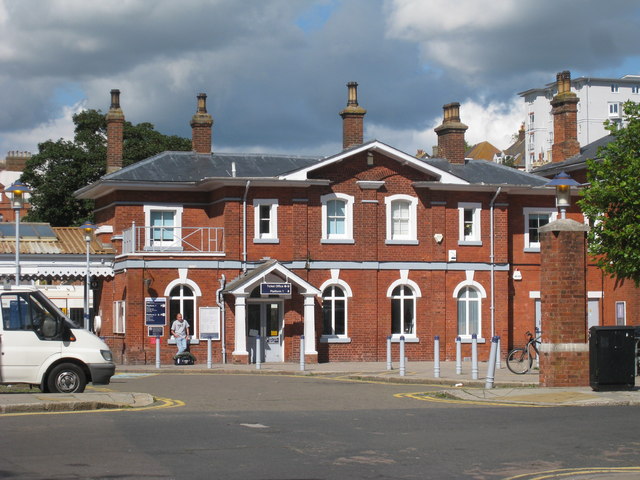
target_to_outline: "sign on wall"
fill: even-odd
[[[199,327],[199,339],[205,339],[220,340],[220,307],[199,307],[199,319],[200,323]]]
[[[291,283],[261,283],[260,287],[260,291],[261,295],[291,295]]]
[[[166,298],[154,297],[145,297],[145,326],[166,326]]]

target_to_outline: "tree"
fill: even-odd
[[[623,105],[624,117],[624,127],[612,122],[605,122],[606,127],[614,138],[608,145],[600,148],[596,159],[587,160],[587,177],[589,185],[582,193],[583,197],[578,203],[592,226],[588,235],[590,253],[596,256],[599,265],[604,271],[621,280],[632,279],[637,286],[640,282],[640,104],[628,102]]]
[[[74,140],[48,140],[38,145],[39,151],[28,160],[20,180],[30,186],[34,191],[30,200],[32,207],[25,220],[35,222],[46,222],[54,226],[69,226],[78,225],[92,217],[93,201],[75,199],[73,192],[96,181],[106,173],[106,118],[100,111],[91,109],[83,111],[73,116],[75,127]],[[192,149],[190,140],[176,136],[168,136],[157,132],[152,124],[146,123],[135,125],[125,121],[123,137],[124,141],[123,167],[164,151],[188,151]]]

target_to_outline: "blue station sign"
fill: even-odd
[[[261,289],[260,291],[261,295],[291,295],[291,283],[286,283],[263,283],[260,285]]]

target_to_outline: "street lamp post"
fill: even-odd
[[[562,171],[556,175],[553,179],[546,184],[548,186],[555,186],[556,190],[556,206],[560,211],[560,219],[566,219],[566,211],[571,203],[571,194],[570,189],[573,187],[580,186],[580,183],[572,179],[566,172]]]
[[[10,187],[5,190],[5,192],[11,194],[11,202],[15,215],[15,238],[16,242],[15,261],[16,265],[15,284],[16,286],[20,285],[20,211],[24,203],[24,195],[32,192],[32,190],[25,184],[19,181],[15,181]]]
[[[86,270],[84,302],[84,328],[89,331],[90,328],[90,309],[89,305],[90,285],[90,245],[92,233],[98,227],[94,224],[88,221],[79,227],[85,232],[86,254]]]

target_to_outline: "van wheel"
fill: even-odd
[[[65,363],[57,366],[50,372],[47,382],[48,391],[54,393],[81,393],[84,391],[86,384],[86,377],[81,368],[76,365],[69,363]]]

